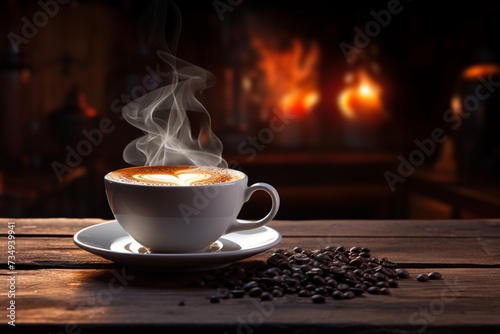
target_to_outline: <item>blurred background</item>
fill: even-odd
[[[169,28],[181,24],[176,56],[213,73],[218,81],[198,97],[212,117],[212,129],[224,145],[223,156],[231,166],[248,173],[250,182],[266,181],[277,187],[283,201],[277,219],[395,219],[498,218],[500,214],[500,78],[499,3],[492,1],[463,1],[437,5],[430,1],[346,1],[178,0],[182,23],[167,18],[166,43],[172,39]],[[151,2],[126,0],[92,1],[77,0],[5,1],[0,1],[0,30],[3,41],[0,47],[0,217],[91,217],[112,218],[104,193],[102,176],[114,169],[128,166],[121,157],[126,144],[143,134],[120,117],[122,106],[162,84],[165,74],[153,44],[149,40],[146,10]],[[242,217],[260,217],[270,205],[265,195],[257,195],[244,207]]]

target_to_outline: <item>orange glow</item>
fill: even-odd
[[[495,64],[476,64],[478,65],[473,65],[469,67],[462,72],[462,77],[465,79],[476,79],[483,76],[490,74],[496,73],[500,73],[500,66]]]
[[[268,110],[278,107],[285,112],[293,113],[298,116],[309,114],[320,99],[318,79],[319,46],[315,43],[311,43],[308,47],[303,41],[298,39],[294,39],[288,48],[282,48],[270,41],[255,37],[252,40],[252,44],[259,54],[258,68],[263,74],[264,88],[262,96],[264,108]]]
[[[293,113],[297,115],[304,115],[309,113],[312,109],[319,101],[319,93],[314,91],[310,92],[303,92],[300,90],[296,90],[284,95],[280,102],[280,106],[283,111]]]
[[[456,116],[460,115],[462,111],[462,102],[459,96],[455,95],[453,96],[452,97],[450,102],[452,113]]]
[[[93,118],[97,116],[97,112],[96,109],[89,105],[86,96],[83,92],[79,92],[77,96],[78,104],[80,108],[84,111],[85,116],[90,117],[88,118]]]
[[[343,90],[339,96],[338,101],[339,106],[342,113],[345,117],[350,119],[358,117],[369,116],[380,116],[383,111],[383,107],[381,93],[381,89],[365,72],[361,71],[358,74],[357,82],[354,82]],[[345,78],[352,82],[352,75],[350,72]]]

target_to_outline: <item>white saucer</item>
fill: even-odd
[[[209,270],[224,267],[236,261],[250,257],[278,245],[281,240],[281,235],[275,230],[266,226],[250,230],[231,233],[224,236],[205,250],[191,253],[149,253],[147,249],[138,243],[125,231],[121,227],[117,221],[111,221],[91,226],[81,230],[74,235],[73,239],[76,245],[83,249],[107,259],[130,266],[170,271],[198,271]]]

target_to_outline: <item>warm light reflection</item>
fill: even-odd
[[[363,71],[359,71],[355,80],[352,73],[348,73],[346,76],[346,81],[351,83],[344,89],[339,96],[338,101],[339,106],[342,113],[345,117],[352,119],[352,118],[368,116],[380,116],[383,110],[383,106],[380,86]]]
[[[462,110],[462,103],[460,97],[456,95],[453,95],[450,102],[452,113],[457,116],[461,114]]]

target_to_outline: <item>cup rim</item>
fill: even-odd
[[[110,171],[104,175],[104,180],[110,183],[123,184],[121,185],[155,188],[185,188],[202,187],[221,186],[228,185],[240,182],[246,179],[247,175],[243,172],[238,170],[227,167],[211,166],[182,165],[152,165],[148,166],[133,166],[116,169]],[[145,167],[170,167],[168,166],[177,167],[189,167],[208,168],[212,168],[222,170],[227,170],[242,176],[236,180],[230,181],[210,184],[192,185],[175,185],[159,184],[151,185],[153,184],[130,183],[123,181],[113,180],[108,177],[111,173],[117,172],[123,170]]]

